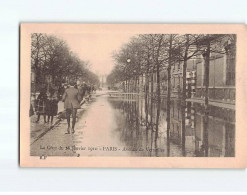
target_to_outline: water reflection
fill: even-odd
[[[182,130],[182,114],[181,101],[178,99],[171,99],[170,114],[171,120],[169,133],[167,130],[167,107],[165,98],[161,98],[160,110],[157,110],[157,102],[155,98],[149,98],[147,99],[139,98],[132,100],[108,98],[108,99],[117,114],[116,115],[118,130],[120,134],[120,141],[123,143],[133,156],[171,156],[175,157],[184,156],[192,156],[201,157],[205,156],[214,157],[230,157],[235,155],[235,112],[232,110],[209,106],[209,110],[206,112],[203,104],[187,102],[185,110],[185,128]]]

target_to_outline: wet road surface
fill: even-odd
[[[78,111],[78,119],[75,130],[77,133],[69,135],[65,134],[67,127],[66,120],[62,120],[59,125],[55,127],[33,144],[31,146],[31,156],[39,156],[43,155],[48,156],[172,156],[178,157],[181,156],[203,156],[202,151],[204,147],[205,137],[203,136],[205,129],[202,128],[202,116],[200,112],[200,105],[193,105],[187,108],[186,119],[185,153],[183,153],[181,143],[181,120],[179,104],[174,100],[171,109],[171,129],[169,141],[167,140],[166,133],[166,113],[165,108],[161,108],[160,121],[158,127],[158,131],[154,128],[155,124],[155,105],[147,112],[145,111],[144,100],[142,99],[129,100],[109,97],[103,93],[94,95],[90,102]],[[227,121],[224,117],[218,118],[212,115],[209,119],[209,125],[207,141],[209,148],[209,156],[234,156],[234,149],[235,123]],[[213,110],[213,114],[218,111]]]

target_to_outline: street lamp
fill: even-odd
[[[127,85],[127,79],[126,81],[127,93],[129,92],[129,81]],[[130,58],[126,58],[128,59],[126,60],[129,65],[131,61],[131,59]]]

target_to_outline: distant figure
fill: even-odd
[[[83,99],[85,95],[86,88],[85,87],[85,83],[82,84],[78,86],[79,97],[79,101],[81,101],[80,104],[81,105],[82,105]]]
[[[80,107],[80,97],[78,89],[74,88],[75,84],[74,82],[70,82],[69,85],[70,85],[69,88],[66,89],[63,95],[62,101],[63,99],[64,103],[64,107],[66,111],[66,115],[68,126],[67,133],[65,134],[70,134],[70,117],[72,113],[72,133],[75,133],[74,126],[75,128],[76,119],[77,109],[81,108]]]
[[[53,117],[57,115],[58,109],[58,94],[56,89],[52,89],[52,87],[49,92],[48,100],[47,103],[47,107],[46,111],[48,116],[48,124],[50,120],[51,118],[51,125],[53,122]]]
[[[65,89],[63,85],[60,85],[58,89],[58,99],[61,100],[62,98],[63,93],[64,94]]]
[[[34,114],[34,112],[32,104],[30,104],[29,117],[33,116]]]
[[[44,123],[46,123],[46,114],[47,100],[47,96],[45,88],[42,88],[40,93],[37,99],[37,106],[36,110],[38,115],[37,121],[36,122],[38,123],[40,119],[40,115],[43,115],[44,117]]]
[[[89,85],[88,88],[88,99],[91,99],[92,87],[92,85]]]
[[[93,95],[94,91],[94,87],[95,86],[91,85],[91,92]]]
[[[82,85],[79,89],[79,92],[81,96],[82,100],[86,94],[87,88],[86,84],[85,83],[84,81]]]

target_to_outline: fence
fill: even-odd
[[[212,100],[223,101],[230,102],[234,103],[235,101],[235,95],[236,91],[235,87],[209,87],[208,91],[209,99]],[[197,87],[195,91],[195,97],[197,98],[201,98],[205,97],[205,88],[203,87]]]

